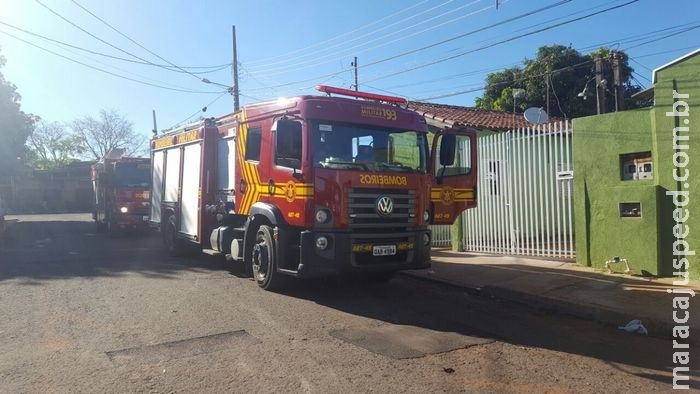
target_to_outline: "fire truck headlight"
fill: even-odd
[[[328,211],[324,209],[320,209],[316,211],[315,218],[317,223],[322,224],[326,223],[328,220],[329,216],[330,216]]]
[[[428,234],[429,233],[424,233],[423,236],[423,242],[424,246],[429,246],[431,242],[430,237]]]
[[[120,210],[121,213],[128,213],[128,207],[121,207]]]
[[[322,250],[323,250],[327,249],[328,245],[328,239],[324,236],[319,236],[316,240],[316,245],[317,249]]]
[[[426,224],[429,221],[430,217],[429,211],[425,210],[427,211],[424,211],[423,216],[423,220]]]

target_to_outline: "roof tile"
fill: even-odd
[[[517,128],[524,128],[532,126],[525,119],[522,113],[515,113],[481,109],[470,107],[465,107],[450,105],[409,101],[408,107],[426,117],[450,124],[454,124],[477,129],[483,129],[497,131],[505,131]],[[560,119],[550,119],[551,122]]]

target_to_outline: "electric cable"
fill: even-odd
[[[91,65],[81,62],[45,48],[23,39],[0,29],[0,33],[4,34],[34,47],[70,61],[92,69],[98,71],[123,79],[142,84],[163,89],[188,93],[201,94],[215,94],[221,92],[203,91],[198,91],[175,88],[154,84],[117,74]]]
[[[46,5],[40,0],[34,0],[40,5],[56,16],[78,29],[86,34],[103,43],[119,51],[142,61],[150,65],[172,71],[172,69],[149,61],[141,57],[114,45],[99,37],[83,28],[78,25]],[[189,72],[181,70],[204,83],[217,85],[223,87],[230,88],[230,86],[213,82],[203,78],[201,78]]]

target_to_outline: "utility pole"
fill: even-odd
[[[233,87],[231,92],[234,97],[234,111],[238,111],[240,107],[239,97],[238,74],[237,57],[236,34],[235,25],[232,26],[233,50]]]
[[[613,73],[615,96],[615,104],[616,112],[619,110],[624,110],[624,87],[621,80],[620,57],[619,53],[615,50],[613,53]]]
[[[354,82],[355,91],[357,91],[359,90],[358,79],[358,68],[357,57],[354,57],[354,61],[350,65],[354,67],[354,78],[355,84]]]
[[[546,75],[546,108],[548,115],[550,112],[550,74],[549,67],[548,67]]]
[[[595,58],[596,85],[596,91],[598,107],[598,114],[606,113],[605,89],[603,75],[603,64],[601,54],[597,54]]]
[[[154,110],[152,110],[153,122],[153,128],[152,133],[153,131],[154,136],[157,135],[158,131],[156,121],[156,111]]]

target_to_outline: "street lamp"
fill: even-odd
[[[597,114],[601,114],[601,107],[599,89],[601,86],[604,90],[607,82],[605,79],[601,79],[600,82],[595,83],[595,90],[596,102]],[[588,93],[588,86],[590,82],[597,78],[597,76],[594,76],[585,83],[584,89],[576,96],[584,98],[583,99],[587,99]]]
[[[524,89],[518,88],[514,88],[512,93],[513,97],[513,124],[512,126],[514,130],[515,128],[515,122],[516,104],[517,98],[520,98],[525,96],[526,94],[526,90]]]

